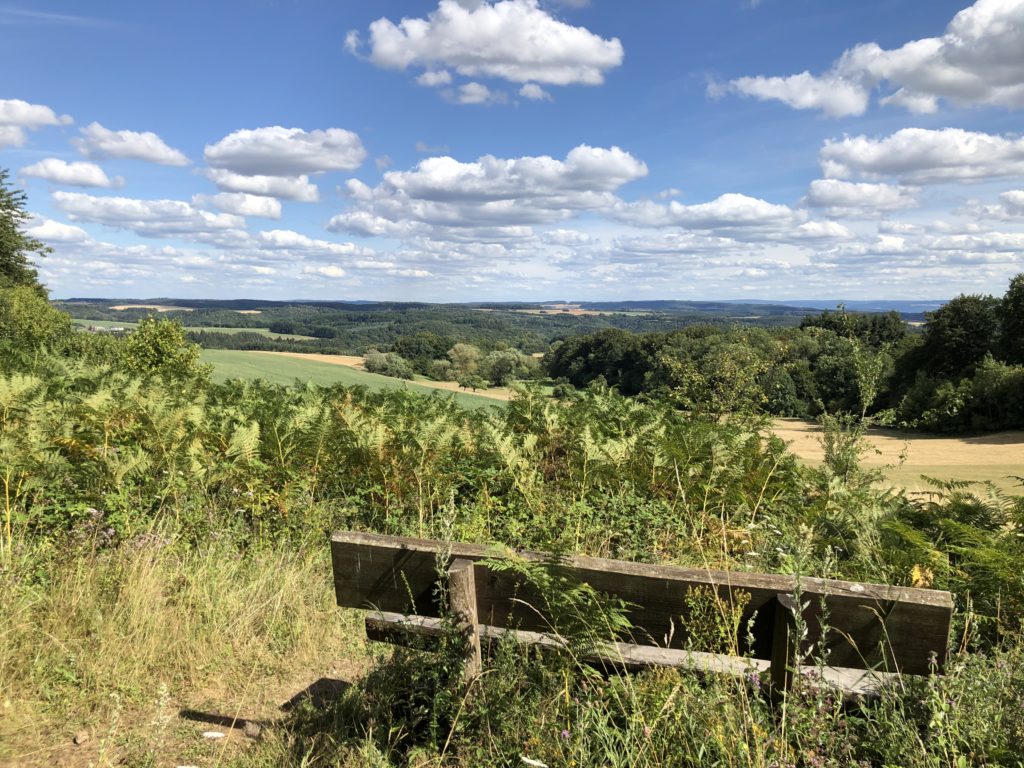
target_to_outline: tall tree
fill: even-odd
[[[0,288],[19,286],[29,286],[42,296],[46,295],[45,290],[38,280],[37,274],[29,258],[30,254],[44,256],[51,252],[50,248],[38,240],[30,237],[23,231],[23,226],[29,218],[26,206],[27,197],[23,191],[9,186],[9,171],[0,167]]]
[[[1024,364],[1024,272],[1017,275],[1012,279],[999,307],[1000,329],[1000,350],[1005,361],[1014,364]]]
[[[973,295],[959,295],[935,312],[929,314],[925,331],[924,348],[927,354],[927,363],[933,372],[950,376],[958,376],[969,371],[987,355],[992,352],[996,344],[999,325],[997,310],[1000,302],[991,296]]]

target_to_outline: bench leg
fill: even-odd
[[[780,594],[776,597],[771,653],[770,675],[771,691],[774,698],[781,699],[791,687],[795,664],[794,646],[796,625],[796,612],[799,608],[793,596]]]
[[[448,570],[449,594],[450,607],[465,647],[464,670],[464,678],[467,683],[480,674],[482,669],[481,646],[477,627],[479,623],[475,588],[474,565],[471,560],[459,558],[454,560]]]

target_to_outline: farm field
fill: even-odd
[[[314,359],[302,359],[315,356],[296,356],[267,352],[228,350],[203,350],[201,360],[214,366],[213,378],[217,381],[224,381],[231,378],[252,379],[261,378],[272,383],[293,384],[296,379],[322,385],[364,386],[373,389],[406,389],[428,395],[437,388],[371,373],[345,365]],[[496,398],[451,390],[451,395],[462,407],[477,408],[497,405]]]
[[[1024,476],[1024,431],[1010,431],[978,436],[936,436],[897,432],[892,430],[874,429],[868,433],[868,441],[877,453],[867,453],[863,459],[863,466],[881,469],[893,486],[906,488],[907,492],[918,493],[933,490],[920,476],[925,475],[944,480],[992,481],[1001,491],[1018,494],[1021,490],[1020,484],[1012,476]],[[820,425],[805,420],[780,418],[775,420],[772,432],[790,444],[790,450],[801,459],[814,465],[823,461]]]
[[[315,337],[293,334],[275,333],[266,328],[223,327],[217,326],[184,326],[185,332],[215,332],[228,334],[253,333],[272,338],[294,340],[309,340]],[[77,325],[84,327],[94,326],[101,328],[119,327],[128,328],[136,327],[137,323],[125,321],[95,320],[76,319],[72,321]]]

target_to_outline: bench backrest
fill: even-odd
[[[829,665],[926,675],[933,667],[941,670],[946,658],[953,608],[951,594],[942,591],[809,578],[798,581],[793,576],[683,568],[577,556],[559,564],[573,580],[589,583],[595,590],[628,602],[627,616],[634,627],[628,642],[678,648],[685,647],[687,618],[693,603],[692,589],[712,590],[727,605],[743,605],[740,634],[741,648],[750,620],[754,644],[746,650],[755,658],[770,660],[778,598],[800,592],[808,635],[805,641],[827,651]],[[480,624],[544,632],[550,629],[546,617],[537,614],[541,603],[514,573],[491,570],[477,561],[503,556],[501,550],[484,546],[344,531],[332,537],[332,558],[337,601],[340,606],[435,617],[441,615],[438,603],[439,557],[445,560],[440,573],[454,557],[474,561],[477,610]],[[531,560],[546,560],[542,554],[518,553]]]

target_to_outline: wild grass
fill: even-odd
[[[242,552],[231,540],[213,541],[196,548],[181,546],[170,533],[151,532],[113,549],[93,550],[88,544],[73,552],[51,550],[17,539],[0,572],[0,764],[50,766],[71,755],[100,765],[161,765],[173,757],[200,756],[211,744],[198,738],[198,728],[179,721],[179,709],[204,710],[229,717],[281,717],[276,704],[296,693],[336,659],[345,659],[349,674],[360,668],[365,654],[352,614],[337,610],[329,590],[330,568],[324,547],[266,548]],[[77,748],[71,740],[84,732],[89,741]]]

